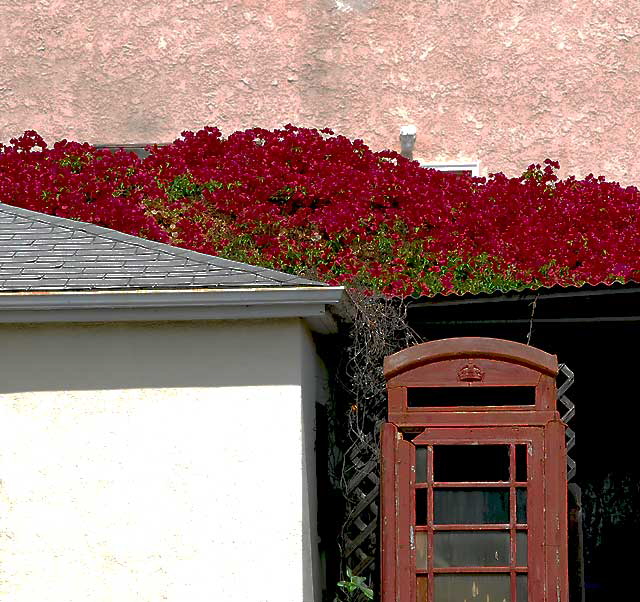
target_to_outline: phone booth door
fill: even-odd
[[[502,394],[518,399],[522,382],[532,382],[538,390],[531,405],[475,406],[451,406],[423,409],[409,407],[406,387],[400,386],[390,397],[390,414],[395,420],[384,425],[381,435],[382,483],[382,602],[566,602],[566,477],[563,452],[564,430],[550,401],[553,390],[547,377],[535,377],[519,364],[514,371],[507,370],[494,358],[482,357],[483,346],[475,340],[458,340],[458,345],[470,345],[480,357],[474,358],[475,375],[488,373],[486,381],[472,381],[483,399],[498,400]],[[468,358],[455,356],[450,374],[457,375],[471,364]],[[466,381],[448,397],[471,399]],[[432,382],[415,374],[405,381],[419,387]],[[496,383],[491,381],[490,369],[499,374],[501,391],[494,392]],[[450,387],[440,368],[431,371],[440,375],[436,385]],[[516,343],[505,342],[513,355]],[[509,381],[516,387],[507,389]]]
[[[529,549],[541,551],[540,525],[535,525],[535,516],[542,516],[539,506],[543,497],[543,484],[540,464],[532,459],[541,455],[543,442],[540,430],[501,427],[462,432],[458,429],[427,429],[412,441],[415,448],[414,507],[414,556],[417,600],[432,600],[436,601],[466,600],[527,602],[529,590],[533,600],[542,599],[539,580],[535,575],[529,576]],[[528,507],[534,523],[529,524]]]

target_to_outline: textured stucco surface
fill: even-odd
[[[247,602],[304,602],[320,599],[312,577],[317,568],[315,505],[315,465],[313,459],[313,406],[316,388],[313,345],[301,321],[281,320],[273,322],[83,325],[0,326],[0,531],[0,601],[5,602],[159,602]]]
[[[166,4],[147,0],[0,0],[0,115],[0,140],[32,127],[50,139],[65,137],[96,143],[170,141],[182,131],[211,123],[226,132],[253,126],[273,127],[290,122],[306,126],[330,127],[350,137],[360,137],[375,149],[398,148],[399,126],[414,123],[419,130],[415,156],[427,160],[481,160],[481,170],[518,174],[531,162],[549,157],[561,160],[564,174],[603,174],[626,183],[636,182],[640,169],[636,140],[640,129],[640,25],[637,0],[387,0],[177,0]]]

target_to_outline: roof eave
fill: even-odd
[[[144,321],[222,320],[281,318],[304,318],[312,330],[326,334],[336,331],[336,324],[329,312],[329,308],[338,305],[343,297],[344,287],[287,287],[251,287],[222,289],[166,290],[87,291],[8,292],[0,294],[0,323],[87,322]]]

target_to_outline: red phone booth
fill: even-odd
[[[556,409],[556,378],[558,371],[557,358],[533,347],[513,342],[486,338],[458,338],[429,342],[409,348],[385,358],[384,370],[388,389],[388,422],[383,426],[381,438],[382,501],[381,602],[568,602],[567,553],[567,497],[565,428]]]

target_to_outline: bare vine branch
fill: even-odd
[[[372,583],[376,582],[377,529],[373,529],[369,538],[354,548],[354,540],[368,528],[377,527],[379,499],[379,426],[386,419],[387,409],[386,385],[383,372],[383,361],[386,356],[420,342],[420,337],[407,325],[406,304],[402,300],[368,296],[352,289],[350,295],[355,312],[352,322],[340,384],[344,403],[337,402],[334,412],[334,425],[341,434],[336,441],[338,452],[332,466],[332,480],[344,497],[345,511],[340,533],[341,570],[344,575],[347,567],[355,574],[367,577]]]
[[[537,302],[539,295],[536,296],[530,305],[532,306],[529,323],[529,328],[527,336],[526,344],[529,345],[532,337],[533,329],[533,323]]]

